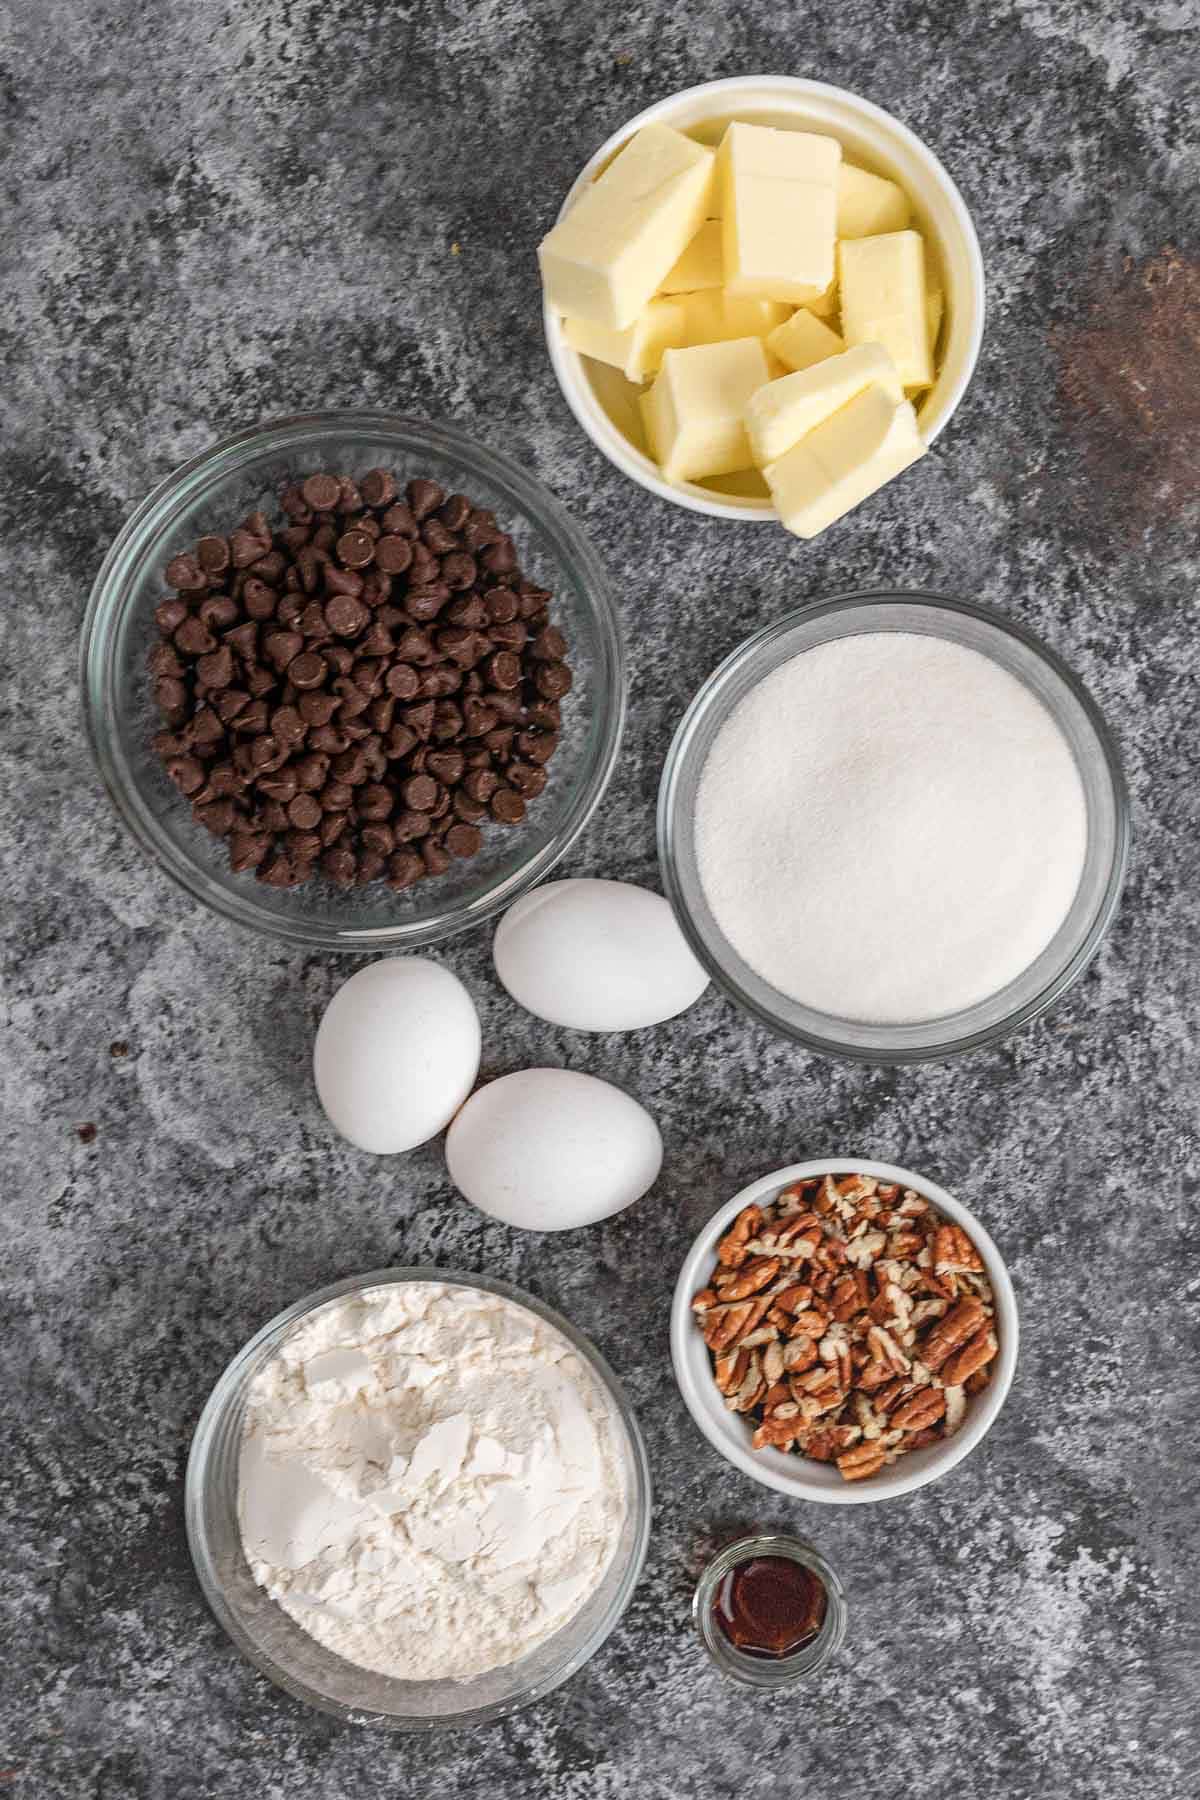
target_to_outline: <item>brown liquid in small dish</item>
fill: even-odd
[[[826,1616],[827,1596],[823,1583],[808,1567],[789,1558],[776,1556],[753,1556],[731,1569],[719,1586],[713,1602],[713,1616],[730,1642],[745,1653],[778,1660],[794,1653],[818,1636]]]

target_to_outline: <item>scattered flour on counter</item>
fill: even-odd
[[[604,1391],[564,1337],[529,1310],[479,1290],[436,1283],[407,1282],[360,1291],[322,1309],[296,1331],[257,1376],[250,1390],[239,1465],[239,1513],[243,1546],[256,1581],[316,1640],[361,1667],[404,1679],[466,1677],[511,1662],[553,1633],[588,1600],[603,1576],[620,1536],[627,1505],[618,1423]]]
[[[718,732],[697,786],[695,836],[700,881],[718,927],[751,968],[779,991],[828,1014],[882,1024],[942,1018],[997,992],[1028,968],[1049,944],[1071,908],[1086,860],[1087,816],[1083,783],[1067,739],[1042,701],[1007,669],[975,649],[918,633],[874,632],[819,644],[781,665],[747,693]]]

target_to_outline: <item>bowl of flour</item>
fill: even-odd
[[[1086,970],[1115,915],[1128,853],[1128,809],[1117,754],[1097,708],[1069,670],[1032,635],[983,606],[935,595],[884,591],[845,596],[800,609],[747,640],[706,681],[681,723],[667,759],[659,799],[659,846],[666,890],[692,948],[727,994],[775,1030],[824,1053],[883,1063],[946,1057],[999,1039],[1052,1005]]]
[[[637,1423],[613,1373],[581,1333],[531,1296],[487,1277],[401,1268],[338,1283],[288,1308],[246,1345],[219,1380],[197,1428],[187,1471],[188,1543],[208,1602],[241,1651],[283,1689],[342,1718],[400,1730],[467,1726],[503,1716],[558,1686],[599,1648],[625,1610],[644,1561],[650,1514],[649,1470]]]

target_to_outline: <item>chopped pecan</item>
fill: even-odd
[[[956,1386],[947,1386],[944,1390],[946,1405],[944,1435],[948,1438],[954,1435],[961,1426],[965,1415],[966,1404],[964,1390]]]
[[[985,1317],[982,1303],[974,1295],[962,1299],[940,1320],[934,1325],[921,1344],[921,1360],[935,1373],[939,1371],[950,1355],[978,1331]]]
[[[718,1296],[712,1288],[706,1288],[699,1291],[692,1299],[691,1304],[693,1311],[697,1314],[701,1314],[710,1309],[717,1304]]]
[[[749,1354],[744,1348],[719,1355],[714,1360],[714,1377],[719,1391],[727,1395],[733,1392],[741,1385],[749,1366]]]
[[[846,1481],[852,1481],[864,1479],[879,1472],[886,1462],[885,1451],[877,1439],[873,1442],[862,1442],[836,1457],[838,1470]]]
[[[735,1274],[732,1280],[722,1287],[722,1298],[732,1301],[748,1298],[769,1285],[779,1271],[781,1264],[778,1257],[762,1257],[747,1262]]]
[[[936,1425],[906,1435],[898,1449],[902,1451],[910,1451],[926,1447],[931,1444],[943,1440],[943,1431]]]
[[[936,1273],[955,1272],[983,1272],[983,1263],[973,1243],[961,1226],[953,1223],[944,1223],[936,1229],[933,1242],[933,1260]]]
[[[984,1390],[988,1385],[991,1379],[992,1369],[990,1363],[976,1371],[967,1378],[963,1385],[967,1394],[974,1395]]]
[[[865,1272],[857,1271],[853,1274],[844,1276],[835,1284],[832,1294],[834,1317],[841,1322],[846,1322],[866,1309],[870,1304],[869,1284]]]
[[[881,1362],[895,1374],[907,1374],[911,1365],[910,1360],[897,1343],[891,1333],[881,1326],[873,1324],[867,1330],[867,1343],[874,1357]]]
[[[834,1461],[863,1435],[858,1427],[844,1425],[816,1426],[803,1434],[801,1442],[805,1455],[824,1462]]]
[[[761,1423],[755,1431],[752,1440],[752,1446],[755,1450],[770,1447],[783,1448],[792,1442],[797,1436],[802,1424],[801,1419],[797,1416],[785,1419],[772,1418]]]
[[[745,1243],[760,1229],[763,1222],[763,1211],[756,1205],[750,1205],[740,1213],[721,1241],[717,1252],[718,1260],[724,1267],[738,1268],[746,1259]]]
[[[813,1366],[818,1361],[818,1352],[817,1345],[811,1337],[802,1334],[790,1339],[784,1347],[783,1358],[785,1370],[791,1373],[799,1373]]]
[[[945,1414],[946,1403],[944,1391],[939,1388],[929,1387],[918,1390],[891,1411],[889,1418],[889,1426],[909,1432],[919,1431],[931,1426]]]
[[[999,1350],[996,1338],[989,1325],[981,1328],[955,1353],[944,1364],[942,1373],[944,1381],[949,1385],[962,1385],[970,1377],[993,1360]]]

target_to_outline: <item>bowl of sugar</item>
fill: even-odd
[[[1053,1005],[1085,972],[1114,918],[1129,853],[1128,804],[1115,746],[1099,711],[1072,673],[1035,636],[979,604],[925,593],[874,591],[842,596],[797,610],[749,638],[718,667],[695,696],[677,731],[664,768],[658,807],[659,848],[666,892],[693,950],[728,995],[769,1027],[817,1051],[857,1060],[893,1063],[945,1058],[996,1041]]]

